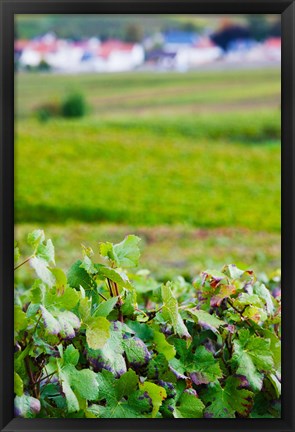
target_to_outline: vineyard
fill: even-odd
[[[81,242],[92,243],[96,240],[119,242],[121,238],[132,232],[140,236],[144,245],[142,258],[144,265],[162,279],[182,274],[190,278],[207,267],[220,268],[224,263],[233,262],[243,268],[253,268],[256,272],[270,274],[280,266],[280,70],[266,70],[175,73],[65,76],[41,74],[21,74],[16,76],[16,161],[15,196],[16,236],[24,245],[27,232],[39,226],[44,227],[57,246],[57,257],[63,267],[69,266],[77,257]],[[86,97],[89,113],[80,119],[49,118],[47,122],[40,122],[36,115],[38,108],[49,103],[53,105],[64,98],[69,89],[77,89]]]
[[[15,181],[15,416],[29,418],[279,418],[281,386],[281,328],[280,231],[281,221],[280,70],[274,69],[263,70],[174,73],[148,73],[66,76],[42,73],[16,74]],[[85,100],[80,118],[65,118],[65,111],[73,113],[69,100],[79,103]]]
[[[252,418],[280,418],[280,276],[264,283],[258,280],[252,270],[239,270],[235,265],[226,265],[221,271],[205,270],[190,283],[180,277],[162,284],[156,281],[147,270],[136,270],[140,254],[138,237],[131,234],[118,244],[107,242],[98,244],[100,262],[94,262],[91,248],[83,246],[81,259],[73,263],[66,273],[55,265],[54,246],[41,229],[28,234],[27,242],[31,251],[29,257],[21,258],[19,248],[15,248],[15,274],[24,266],[29,266],[31,277],[29,288],[19,283],[16,288],[15,324],[15,415],[27,418],[41,417],[52,418]]]

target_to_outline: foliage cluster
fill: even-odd
[[[23,417],[135,418],[233,418],[280,417],[280,295],[278,281],[269,281],[267,286],[256,279],[252,271],[243,271],[232,265],[225,266],[222,271],[206,270],[190,284],[180,277],[165,284],[159,284],[147,270],[135,271],[140,255],[138,236],[130,235],[118,244],[100,243],[99,251],[104,263],[94,263],[92,249],[83,245],[83,257],[71,266],[66,275],[60,268],[55,267],[54,248],[51,240],[46,240],[43,230],[37,230],[28,235],[28,242],[32,250],[30,257],[20,263],[19,248],[15,248],[16,271],[21,265],[29,263],[37,275],[29,288],[18,285],[15,289],[15,415]]]
[[[86,114],[87,110],[87,106],[85,98],[82,93],[76,92],[68,95],[61,101],[56,101],[45,103],[39,106],[36,111],[37,118],[42,122],[48,121],[52,117],[77,118],[81,118]]]

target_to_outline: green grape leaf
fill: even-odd
[[[55,278],[55,285],[59,293],[64,291],[65,288],[67,284],[67,278],[63,270],[59,268],[51,268],[50,270],[53,274]]]
[[[272,385],[275,391],[275,392],[277,399],[279,399],[281,395],[281,383],[277,376],[276,377],[275,373],[273,373],[269,375],[268,378]]]
[[[64,338],[70,338],[68,339],[75,337],[75,331],[79,329],[81,325],[79,318],[73,313],[69,311],[61,311],[63,312],[58,312],[56,315],[58,321],[60,325],[60,335]]]
[[[168,361],[174,358],[176,353],[174,346],[167,342],[165,335],[163,333],[156,331],[154,331],[154,341],[157,353],[162,353]]]
[[[218,360],[215,359],[212,353],[207,350],[204,346],[199,346],[194,353],[186,348],[184,341],[179,340],[175,343],[177,351],[180,355],[180,359],[172,359],[170,362],[171,366],[180,374],[189,373],[193,381],[196,385],[205,384],[216,381],[217,379],[222,378],[222,372],[220,368]]]
[[[97,274],[100,279],[109,279],[114,282],[120,287],[124,287],[129,289],[133,288],[132,287],[129,280],[127,276],[124,272],[120,272],[118,269],[114,269],[107,267],[103,266],[99,266]]]
[[[14,307],[14,328],[15,334],[19,333],[21,331],[26,329],[28,324],[28,320],[25,312],[23,312],[20,306],[16,305]]]
[[[184,338],[190,339],[191,337],[178,311],[178,303],[172,292],[171,288],[172,284],[169,282],[165,285],[163,285],[161,290],[163,302],[162,314],[164,318],[167,322],[171,323],[173,327],[175,332],[181,337],[186,337]]]
[[[233,304],[235,308],[239,310],[243,310],[243,317],[248,318],[257,323],[264,322],[267,318],[267,314],[264,308],[264,302],[258,295],[245,293],[244,292],[239,295],[239,297],[233,300]]]
[[[188,389],[190,390],[185,390],[179,400],[174,409],[173,414],[175,418],[203,418],[203,412],[205,407],[202,401],[197,397],[196,392],[192,389]]]
[[[119,379],[115,379],[112,373],[106,370],[104,370],[97,375],[97,379],[99,388],[99,395],[98,400],[106,400],[105,406],[96,405],[93,411],[93,405],[90,408],[96,417],[109,418],[138,418],[142,417],[142,413],[151,410],[151,406],[150,399],[137,390],[138,384],[138,378],[134,371],[130,370],[123,374]]]
[[[95,373],[89,369],[78,370],[72,366],[66,366],[63,370],[63,374],[66,374],[69,380],[70,384],[73,389],[80,397],[90,401],[97,399],[98,395],[98,384]]]
[[[265,306],[266,304],[266,309],[268,313],[269,314],[273,314],[274,310],[274,300],[270,292],[263,283],[256,283],[253,288],[253,290],[254,294],[258,295],[261,299],[263,299]]]
[[[55,256],[54,247],[51,240],[50,239],[48,239],[45,245],[43,242],[38,244],[35,254],[39,259],[45,261],[49,266],[50,264],[55,265]]]
[[[20,396],[16,396],[14,400],[14,404],[15,416],[17,417],[30,418],[34,418],[39,412],[41,408],[41,405],[39,400],[33,397],[26,395],[22,395]]]
[[[140,250],[138,245],[141,240],[140,238],[134,235],[128,235],[123,241],[118,244],[114,244],[114,250],[116,257],[118,267],[135,267],[138,265],[138,261],[140,257]]]
[[[100,243],[99,248],[100,255],[107,258],[113,262],[116,262],[116,258],[114,252],[114,246],[113,244],[109,242],[104,242],[106,243]]]
[[[96,317],[107,317],[114,308],[118,300],[118,297],[114,297],[102,302],[98,305],[98,306],[93,313],[93,316]]]
[[[77,304],[80,298],[80,293],[74,289],[69,287],[65,287],[63,292],[61,293],[54,287],[46,291],[44,298],[44,306],[49,309],[56,308],[61,309],[72,310]]]
[[[121,307],[121,311],[124,317],[131,316],[133,315],[135,311],[138,307],[137,300],[137,295],[135,289],[133,289],[129,291],[125,291],[123,300],[123,304]]]
[[[71,287],[79,290],[81,285],[87,292],[87,290],[91,290],[96,287],[96,283],[95,282],[89,275],[86,270],[81,267],[82,262],[83,261],[79,260],[72,265],[68,271],[67,275],[68,283]]]
[[[145,274],[144,271],[138,271],[132,278],[133,284],[137,292],[142,293],[147,293],[151,291],[153,291],[159,288],[161,284],[150,276],[149,273]]]
[[[140,242],[140,238],[134,235],[128,235],[123,241],[119,243],[114,245],[108,242],[100,244],[100,254],[103,256],[108,258],[118,266],[116,267],[123,267],[127,268],[132,267],[137,267],[140,254],[140,250],[137,244]]]
[[[19,261],[20,257],[20,251],[18,247],[16,242],[15,241],[14,252],[14,264],[15,264]]]
[[[136,321],[128,320],[126,323],[130,329],[134,331],[138,337],[144,341],[145,342],[149,342],[153,339],[153,335],[154,333],[150,326],[147,324]]]
[[[153,408],[152,411],[152,417],[155,418],[164,399],[166,399],[167,395],[166,390],[162,387],[150,382],[145,381],[144,383],[140,383],[140,388],[143,392],[147,392],[152,401]]]
[[[148,364],[147,369],[147,374],[148,378],[152,380],[157,379],[165,379],[168,373],[169,374],[170,374],[170,380],[173,381],[175,377],[171,375],[170,372],[169,364],[164,354],[160,353],[155,357],[152,358]]]
[[[90,348],[95,350],[103,348],[107,341],[110,337],[110,322],[104,317],[98,317],[92,318],[87,322],[86,335],[86,340],[89,347]]]
[[[222,372],[218,363],[211,352],[210,352],[203,346],[199,346],[196,350],[193,357],[194,362],[190,369],[192,373],[191,376],[196,385],[203,384],[207,384],[213,382],[217,379],[222,377]]]
[[[28,234],[27,239],[27,243],[35,249],[37,248],[39,244],[43,242],[45,239],[45,235],[43,230],[36,230]]]
[[[83,268],[87,273],[91,275],[95,275],[97,273],[97,269],[95,265],[93,263],[91,259],[86,255],[85,255],[82,262],[80,266],[80,268]]]
[[[43,259],[36,256],[33,256],[29,261],[31,266],[35,271],[37,275],[41,280],[43,282],[50,287],[53,287],[55,284],[55,278],[53,274],[48,267],[48,262]]]
[[[214,332],[214,333],[218,333],[218,331],[219,327],[225,324],[225,322],[215,316],[210,314],[207,312],[202,310],[192,309],[187,309],[187,311],[200,326],[206,329],[208,329]]]
[[[124,350],[122,342],[123,338],[121,329],[116,329],[117,323],[116,323],[111,326],[110,331],[110,336],[109,338],[101,349],[93,350],[86,346],[87,352],[87,357],[94,370],[98,371],[104,368],[110,371],[117,376],[121,375],[126,372],[126,364],[123,356]]]
[[[44,326],[48,334],[56,335],[59,334],[65,338],[71,338],[75,337],[75,330],[79,329],[81,324],[79,319],[76,315],[69,311],[65,311],[61,312],[61,311],[50,312],[41,304],[40,308],[43,320],[44,320]]]
[[[48,334],[57,335],[61,330],[60,325],[57,319],[42,305],[41,304],[40,308],[43,320],[44,320],[44,326]]]
[[[145,391],[143,394],[141,390],[137,390],[128,395],[128,405],[130,410],[137,413],[137,417],[150,417],[150,414],[152,410],[152,401],[148,394]]]
[[[207,406],[205,410],[205,417],[222,418],[235,418],[236,414],[237,413],[243,416],[247,417],[252,407],[252,403],[253,393],[245,389],[239,389],[240,383],[239,379],[231,376],[229,376],[226,380],[224,388],[217,380],[215,383],[211,383],[208,388],[202,392],[201,397],[203,401]]]
[[[137,387],[138,382],[138,378],[136,374],[133,370],[130,369],[125,373],[117,380],[116,385],[116,396],[117,400],[121,400],[124,396],[129,395],[133,393]]]
[[[136,367],[140,367],[148,363],[151,358],[151,355],[148,350],[146,346],[142,340],[136,337],[133,337],[129,339],[123,339],[122,342],[123,347],[130,366],[136,368]]]
[[[72,345],[68,345],[66,349],[63,354],[63,359],[65,364],[70,364],[74,366],[76,366],[79,360],[80,354],[79,356],[79,351]]]
[[[263,307],[264,304],[262,299],[257,295],[255,294],[241,293],[238,298],[233,301],[235,302],[233,302],[235,306],[239,307],[248,305],[252,307],[252,306]]]
[[[23,381],[17,372],[14,372],[14,391],[17,396],[22,396],[24,391],[24,386]]]
[[[66,398],[68,412],[71,413],[79,411],[84,400],[92,401],[98,398],[99,391],[96,373],[88,369],[77,370],[75,366],[75,362],[77,364],[79,357],[79,352],[71,344],[63,353],[63,348],[60,344],[59,347],[61,358],[55,360],[58,370],[58,374],[59,380],[62,386],[62,390]]]
[[[77,397],[71,387],[70,384],[67,374],[60,371],[59,373],[59,377],[61,382],[62,388],[62,390],[65,396],[68,410],[68,413],[71,413],[79,411],[79,402]]]
[[[274,362],[274,369],[278,371],[281,367],[281,342],[279,338],[271,331],[266,329],[263,330],[264,337],[265,339],[269,339],[270,341],[270,349]]]
[[[245,271],[238,268],[234,264],[230,264],[223,267],[222,272],[223,273],[229,276],[230,278],[234,279],[238,279],[244,275],[245,273]]]
[[[215,307],[215,306],[219,307],[224,299],[229,298],[234,295],[235,295],[237,291],[235,285],[227,284],[220,284],[217,288],[213,296],[211,297],[210,302],[210,306]]]
[[[250,334],[249,329],[243,329],[239,331],[239,338],[233,341],[234,353],[232,359],[232,366],[236,369],[236,373],[246,377],[251,387],[255,391],[261,391],[263,380],[263,372],[267,372],[272,370],[274,363],[270,348],[270,341]]]
[[[78,313],[80,318],[83,323],[86,323],[89,319],[91,317],[92,303],[92,299],[87,297],[83,297],[85,298],[80,298],[78,309]]]

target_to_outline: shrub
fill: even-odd
[[[47,72],[51,71],[51,67],[50,64],[49,64],[43,59],[42,59],[37,67],[37,70],[41,72]]]
[[[45,122],[49,120],[51,118],[60,116],[61,112],[60,104],[56,101],[52,101],[41,105],[36,109],[36,113],[37,119],[41,122]]]
[[[82,117],[86,114],[87,108],[85,99],[83,95],[79,93],[71,93],[71,94],[67,96],[61,105],[61,112],[64,117],[69,118],[75,118]]]
[[[229,418],[280,417],[280,297],[278,280],[269,281],[269,287],[257,280],[253,272],[240,270],[235,265],[227,265],[220,271],[206,270],[190,284],[181,277],[161,285],[146,271],[135,271],[139,258],[138,237],[131,235],[118,244],[100,243],[99,253],[106,263],[93,262],[93,251],[83,246],[83,257],[72,265],[66,274],[54,265],[54,248],[51,240],[45,241],[44,231],[38,230],[28,235],[28,242],[32,249],[32,255],[19,264],[19,249],[15,249],[16,270],[28,261],[38,276],[26,291],[22,285],[16,287],[15,324],[15,414],[22,417],[143,418],[198,418],[202,417]]]

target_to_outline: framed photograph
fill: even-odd
[[[294,231],[295,9],[294,1],[135,1],[1,0],[1,270],[1,377],[0,428],[2,432],[31,431],[198,431],[294,431]]]

